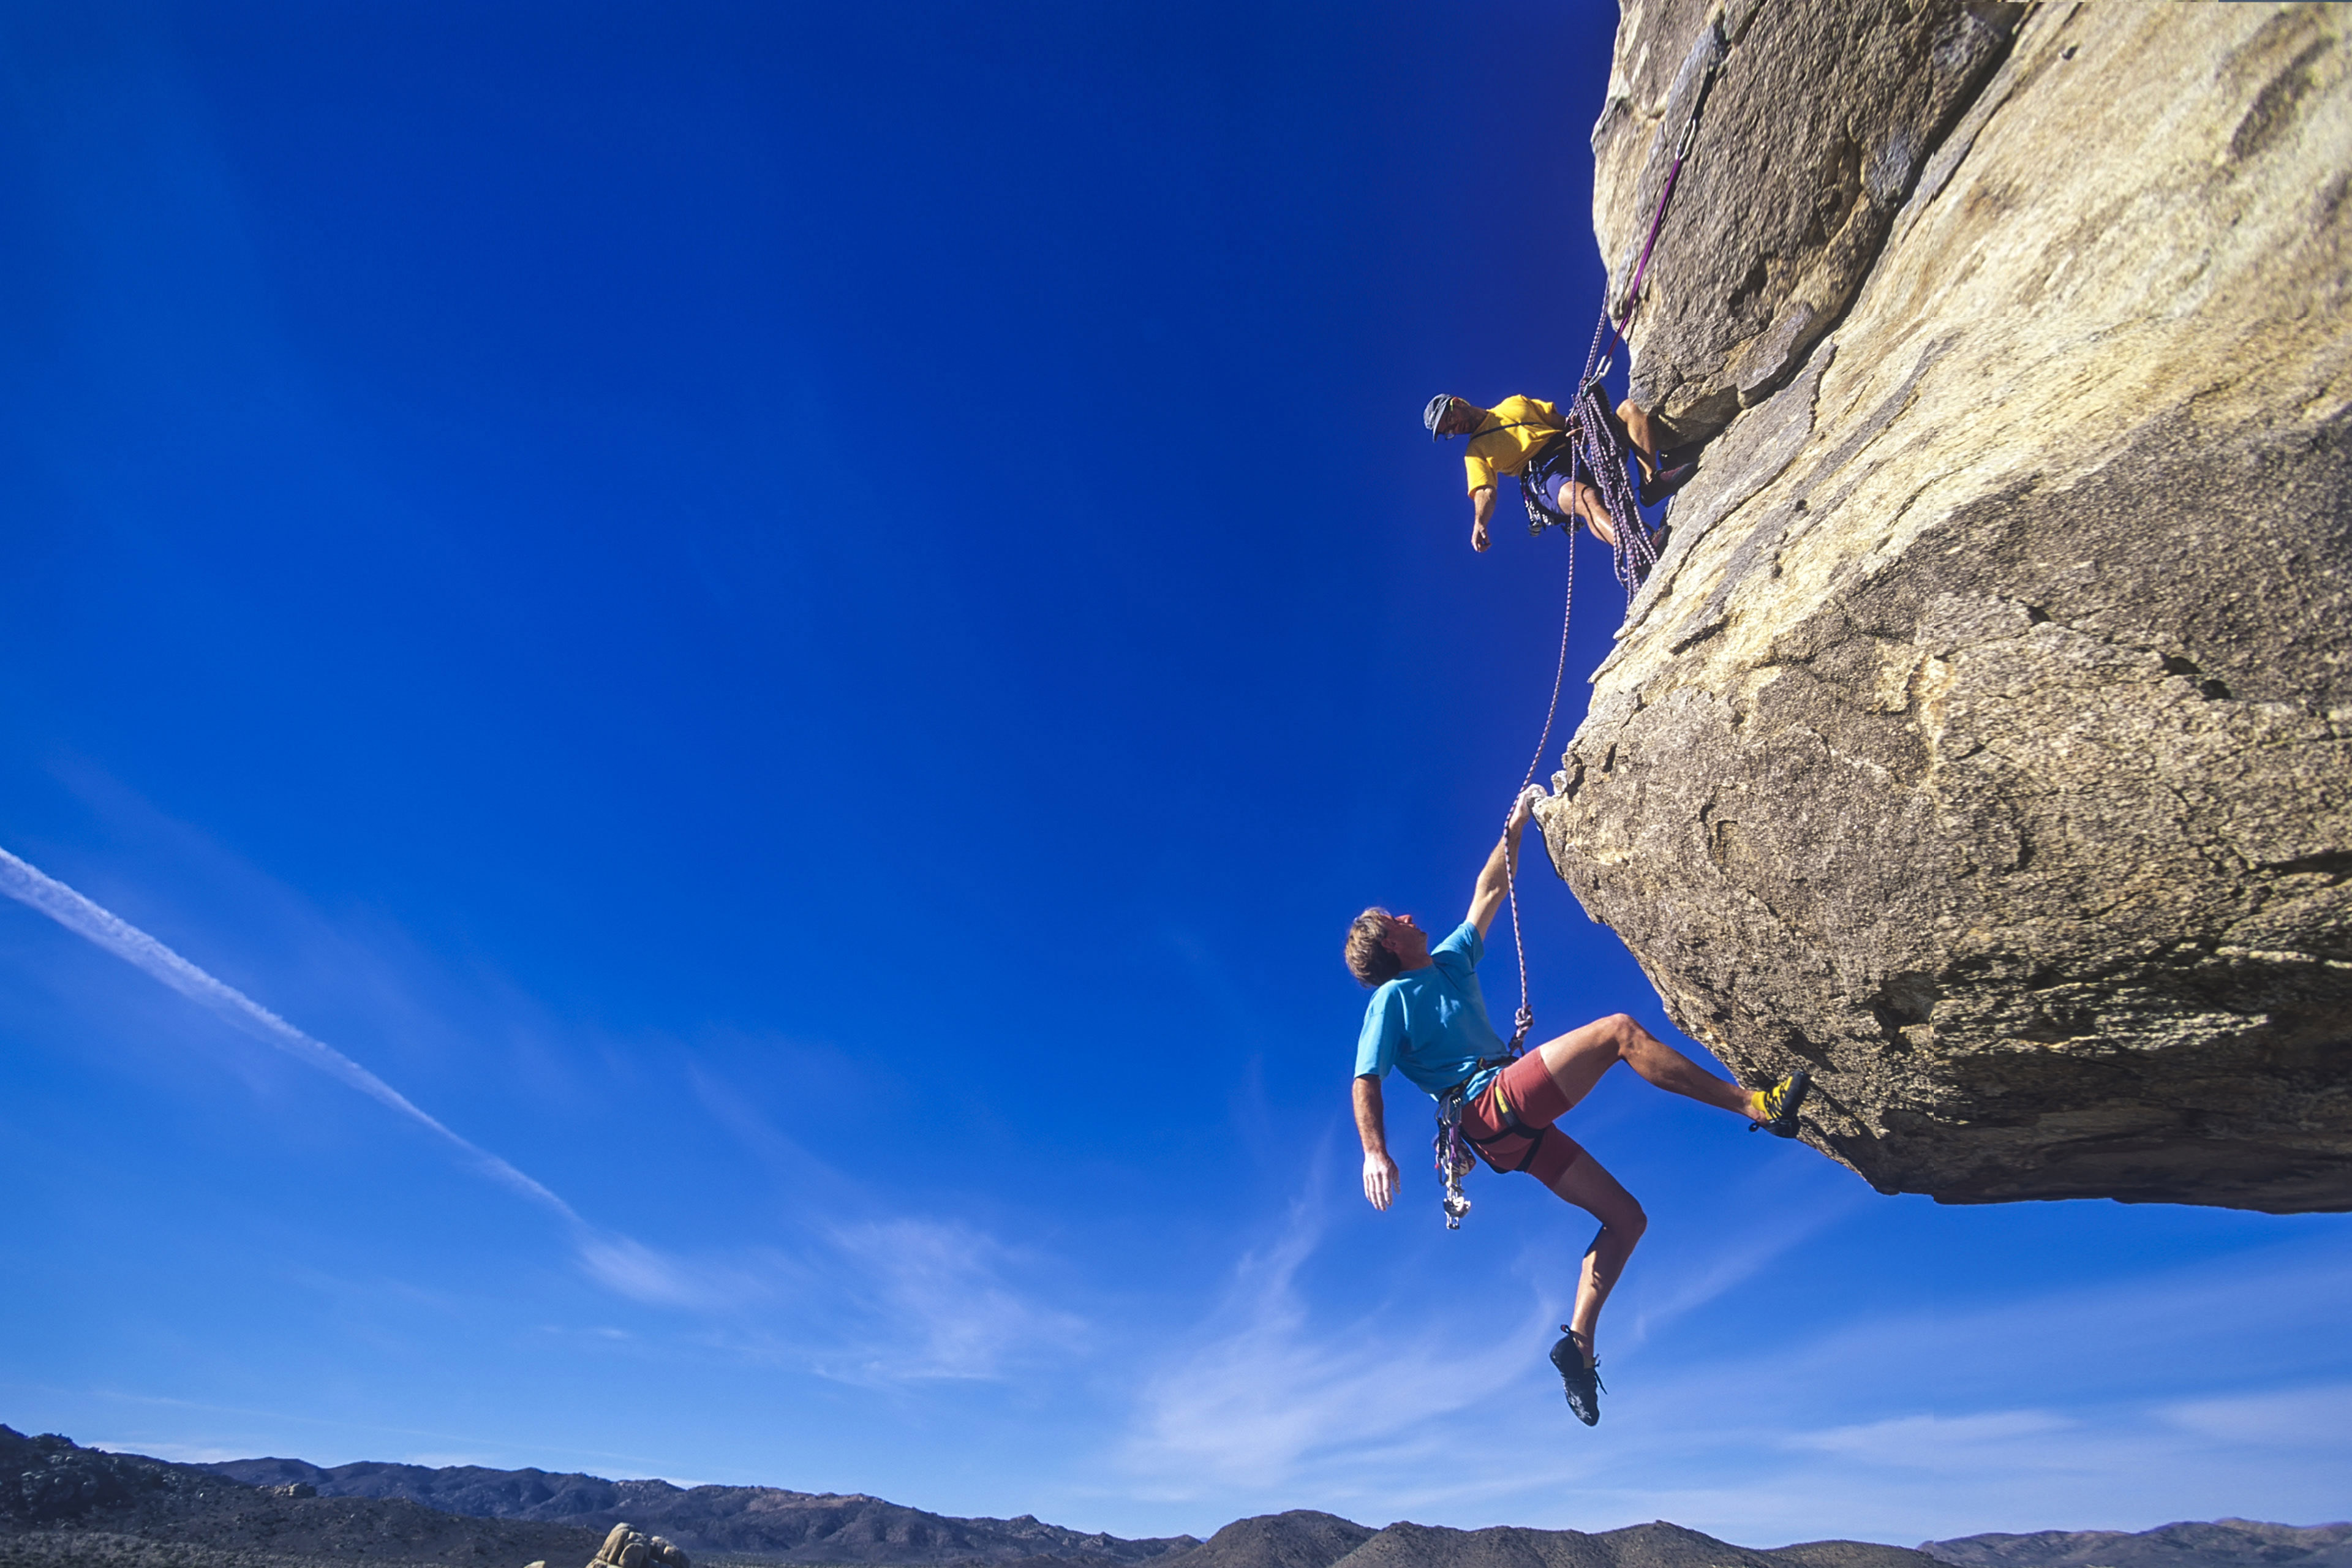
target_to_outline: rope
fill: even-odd
[[[1592,380],[1597,357],[1604,374],[1640,303],[1642,282],[1684,164],[1695,144],[1699,120],[1721,59],[1719,55],[1709,60],[1661,193],[1642,252],[1605,358],[1599,356],[1600,330],[1596,328],[1594,353],[1589,353],[1584,380]],[[1605,301],[1601,322],[1610,321]]]
[[[1572,534],[1562,535],[1567,542],[1567,585],[1564,598],[1561,636],[1553,687],[1543,730],[1519,788],[1521,796],[1534,781],[1547,750],[1563,683],[1572,613],[1575,564],[1575,552]],[[1515,1033],[1509,1044],[1509,1055],[1515,1058],[1520,1054],[1533,1021],[1527,961],[1516,887],[1517,854],[1507,856],[1507,881],[1520,989],[1520,1003],[1515,1017]]]
[[[1614,424],[1598,383],[1588,382],[1576,399],[1569,429],[1578,460],[1591,477],[1612,521],[1614,575],[1625,591],[1628,610],[1656,559],[1648,527],[1642,515],[1637,489],[1628,477],[1622,450],[1617,443]]]
[[[1436,1134],[1433,1148],[1435,1166],[1444,1188],[1442,1206],[1448,1230],[1458,1229],[1472,1205],[1462,1188],[1462,1179],[1474,1167],[1475,1160],[1460,1131],[1461,1098],[1451,1091],[1439,1097]],[[1565,533],[1568,560],[1560,644],[1544,728],[1522,780],[1519,795],[1525,795],[1541,764],[1556,719],[1564,677],[1573,605],[1575,554],[1572,534]],[[1516,888],[1517,853],[1506,854],[1507,883],[1520,991],[1514,1032],[1507,1047],[1507,1058],[1519,1058],[1533,1023],[1527,958]]]
[[[1591,474],[1615,532],[1615,575],[1627,593],[1627,609],[1657,559],[1600,390],[1600,377],[1605,375],[1640,303],[1642,283],[1684,163],[1694,146],[1700,116],[1720,58],[1710,60],[1669,170],[1615,330],[1605,301],[1591,342],[1567,432],[1573,448],[1569,477],[1572,483],[1580,468]],[[1524,476],[1520,483],[1534,532],[1541,533],[1549,521],[1561,523],[1568,556],[1560,643],[1546,721],[1511,810],[1535,780],[1554,728],[1565,670],[1573,606],[1575,556],[1573,523],[1540,500],[1537,477]],[[1440,1097],[1433,1154],[1444,1186],[1443,1206],[1447,1229],[1457,1229],[1472,1205],[1462,1189],[1462,1179],[1475,1163],[1460,1131],[1461,1099],[1451,1092]],[[1517,852],[1507,852],[1507,886],[1521,994],[1507,1058],[1519,1058],[1533,1023],[1526,952],[1516,885]],[[1603,332],[1609,333],[1607,356],[1602,355]]]

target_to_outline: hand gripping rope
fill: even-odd
[[[1457,1229],[1472,1205],[1462,1190],[1462,1180],[1475,1162],[1459,1124],[1465,1099],[1459,1088],[1438,1097],[1438,1130],[1433,1148],[1437,1170],[1444,1184],[1443,1207],[1448,1229]],[[1532,785],[1546,752],[1563,682],[1572,612],[1575,556],[1572,537],[1568,538],[1567,587],[1564,600],[1561,636],[1551,695],[1542,731],[1514,802],[1512,811]],[[1506,853],[1507,880],[1520,988],[1519,1005],[1515,1016],[1515,1030],[1502,1061],[1514,1060],[1522,1054],[1533,1020],[1524,943],[1516,889],[1517,852]]]

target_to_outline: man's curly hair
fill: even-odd
[[[1364,987],[1372,988],[1395,976],[1402,969],[1401,961],[1383,941],[1393,917],[1387,910],[1376,906],[1368,909],[1355,918],[1349,930],[1344,950],[1344,960],[1349,971]]]

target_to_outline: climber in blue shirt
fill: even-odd
[[[1582,1026],[1512,1058],[1490,1021],[1476,974],[1486,930],[1509,891],[1522,831],[1545,791],[1535,785],[1521,795],[1475,883],[1465,921],[1434,945],[1411,915],[1368,908],[1350,925],[1343,956],[1359,983],[1372,989],[1357,1049],[1352,1106],[1363,1152],[1362,1189],[1375,1209],[1388,1210],[1397,1191],[1398,1168],[1387,1151],[1381,1082],[1391,1067],[1433,1098],[1460,1094],[1460,1130],[1480,1158],[1497,1172],[1527,1171],[1566,1201],[1592,1214],[1601,1227],[1585,1253],[1571,1316],[1551,1353],[1572,1409],[1588,1426],[1597,1422],[1599,1384],[1594,1343],[1598,1315],[1648,1221],[1639,1203],[1591,1155],[1554,1125],[1621,1059],[1653,1085],[1743,1117],[1780,1137],[1794,1137],[1809,1079],[1801,1070],[1759,1091],[1716,1077],[1621,1013]]]

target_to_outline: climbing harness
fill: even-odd
[[[1472,1139],[1462,1131],[1460,1121],[1468,1083],[1489,1068],[1507,1065],[1522,1055],[1534,1018],[1516,886],[1517,854],[1506,858],[1507,881],[1520,994],[1514,1031],[1504,1056],[1477,1062],[1470,1078],[1437,1096],[1437,1132],[1433,1151],[1444,1187],[1442,1205],[1448,1229],[1457,1229],[1472,1205],[1462,1189],[1462,1179],[1475,1163],[1471,1147],[1526,1131],[1510,1107],[1503,1105],[1505,1131],[1487,1140]],[[1561,633],[1553,686],[1543,729],[1513,803],[1513,811],[1535,778],[1548,747],[1563,683],[1573,605],[1575,552],[1570,540]],[[1548,1130],[1538,1130],[1517,1170],[1525,1168]]]

